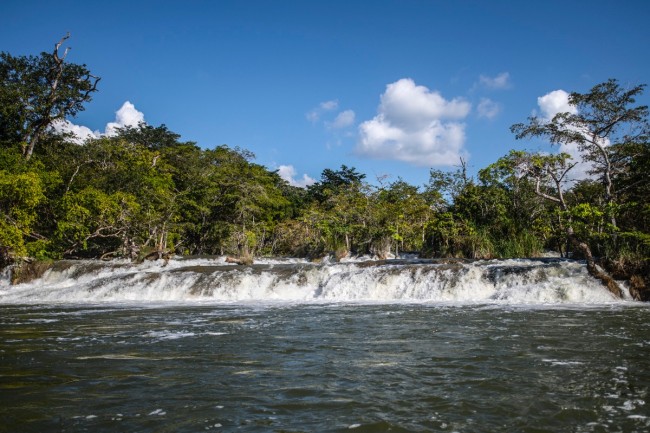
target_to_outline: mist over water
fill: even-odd
[[[111,432],[120,431],[157,432],[241,431],[252,432],[644,432],[650,430],[650,308],[645,304],[616,300],[588,276],[580,263],[555,260],[532,260],[446,263],[421,261],[324,264],[279,261],[251,267],[226,266],[212,258],[134,265],[124,263],[62,262],[37,282],[0,289],[0,432]]]

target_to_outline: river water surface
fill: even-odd
[[[454,268],[422,263],[394,266],[355,264],[312,268],[302,264],[253,269],[175,266],[151,269],[95,264],[64,268],[27,285],[0,287],[0,432],[450,432],[650,432],[650,309],[647,305],[613,299],[602,287],[592,282],[578,263],[526,262],[467,264]]]
[[[393,431],[524,432],[644,432],[650,430],[648,395],[650,388],[650,312],[647,308],[624,306],[577,308],[527,308],[496,306],[360,305],[252,306],[77,307],[9,306],[0,308],[0,429],[9,432],[97,431],[154,432],[242,431],[261,432]]]

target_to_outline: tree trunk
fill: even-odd
[[[614,279],[606,272],[596,264],[594,257],[588,244],[578,239],[575,235],[572,228],[568,227],[567,232],[569,239],[575,248],[582,253],[587,263],[587,269],[590,275],[591,275],[600,281],[612,294],[618,298],[623,298],[623,293],[621,289]]]
[[[33,151],[40,138],[41,132],[41,128],[42,127],[38,126],[32,136],[25,139],[27,145],[24,150],[24,156],[26,161],[29,161],[33,153]]]

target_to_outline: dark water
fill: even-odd
[[[210,432],[229,431],[264,432],[421,432],[650,432],[650,308],[624,305],[554,308],[499,306],[364,305],[111,307],[101,306],[0,306],[0,432]]]

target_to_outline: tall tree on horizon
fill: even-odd
[[[66,48],[61,55],[60,50],[66,40],[70,37],[69,32],[57,42],[52,53],[43,52],[38,56],[14,56],[5,52],[0,53],[0,142],[11,145],[19,142],[25,159],[29,160],[40,140],[57,121],[63,121],[68,117],[74,117],[79,112],[84,110],[84,104],[90,101],[100,79],[89,71],[85,64],[81,65],[65,61],[71,47]]]

